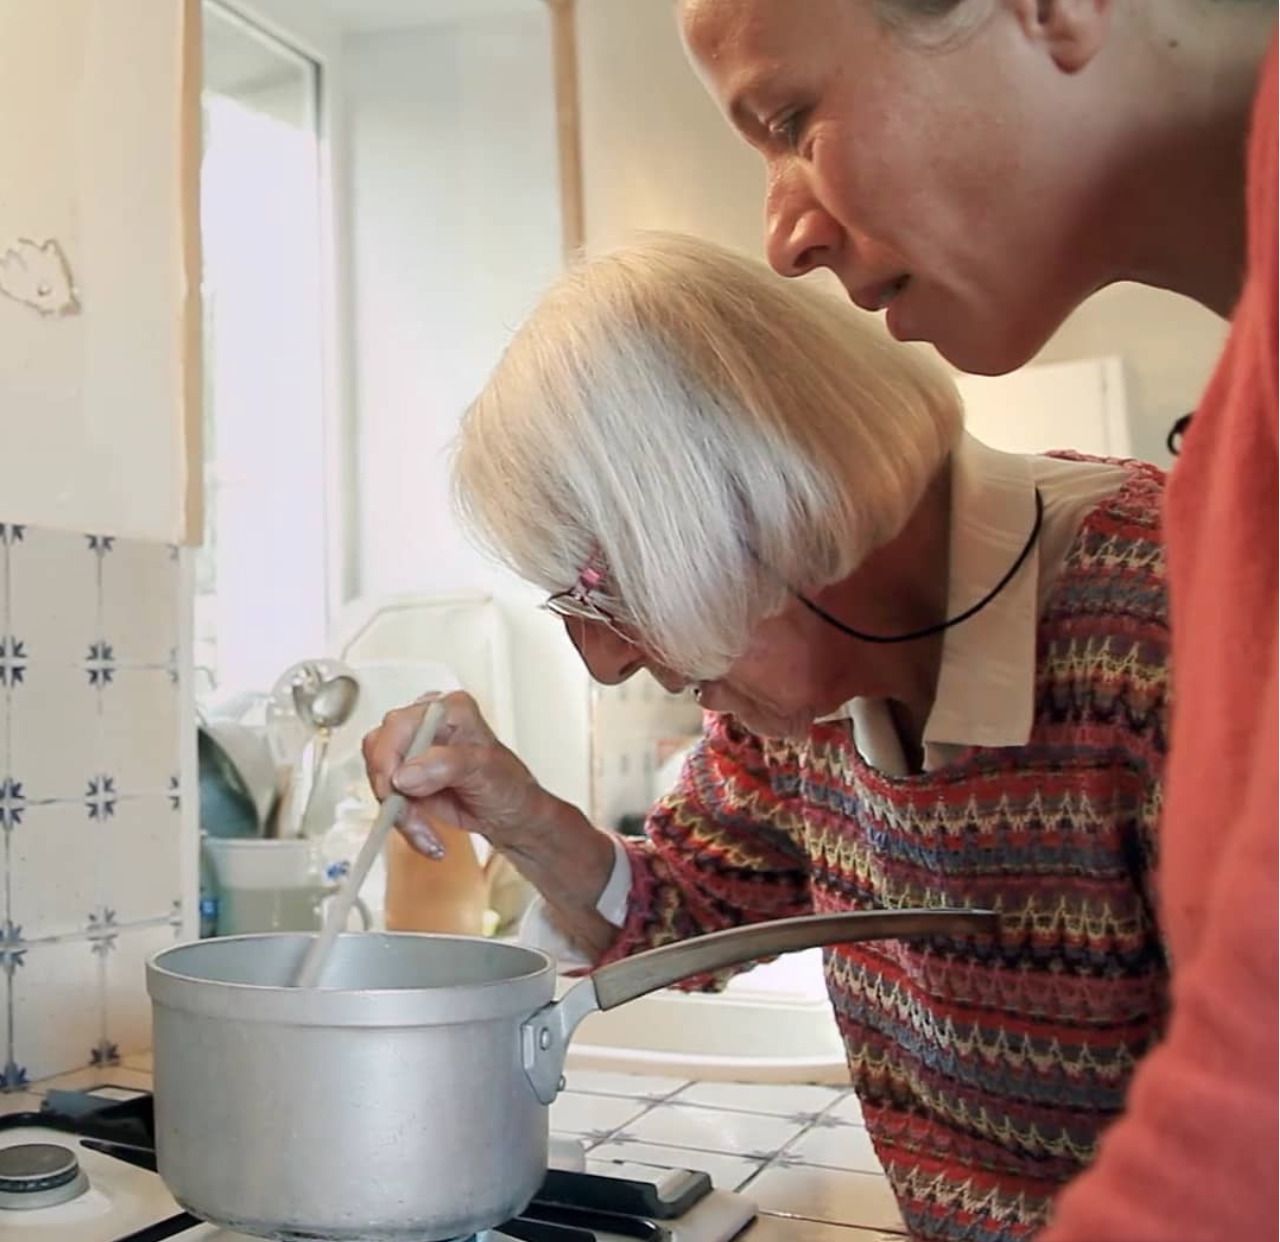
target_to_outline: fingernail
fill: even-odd
[[[421,853],[433,859],[440,859],[444,857],[445,850],[437,835],[429,828],[414,824],[407,829],[416,849]]]
[[[436,774],[426,765],[418,763],[409,763],[400,767],[392,776],[392,784],[399,792],[409,795],[417,795],[435,791]]]

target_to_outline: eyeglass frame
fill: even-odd
[[[638,645],[636,637],[625,632],[622,622],[610,612],[589,597],[589,592],[593,587],[584,587],[581,581],[566,590],[554,593],[537,606],[565,620],[586,621],[603,625],[616,637],[632,646]]]

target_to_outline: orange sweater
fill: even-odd
[[[1042,1242],[1263,1242],[1277,1234],[1277,62],[1274,42],[1260,80],[1250,153],[1248,271],[1226,350],[1190,430],[1167,494],[1166,527],[1173,621],[1175,706],[1161,847],[1161,913],[1174,971],[1173,1016],[1166,1040],[1144,1060],[1133,1082],[1125,1116],[1104,1137],[1096,1164],[1061,1196]]]

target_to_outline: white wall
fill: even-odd
[[[199,310],[187,294],[195,285],[194,96],[183,58],[199,31],[196,11],[183,4],[127,0],[108,6],[85,0],[65,0],[57,5],[0,5],[0,143],[5,169],[0,197],[0,438],[0,491],[8,520],[178,542],[197,533],[199,478],[188,479],[189,426],[198,435],[188,330]],[[41,284],[63,291],[55,303],[25,302]],[[71,272],[68,288],[63,265],[42,248],[56,242]]]
[[[546,786],[577,802],[586,802],[589,781],[586,677],[560,626],[534,608],[535,595],[475,552],[450,512],[447,453],[462,410],[482,385],[513,330],[561,268],[558,181],[548,19],[540,0],[531,0],[521,12],[348,36],[343,56],[353,299],[358,508],[358,595],[367,601],[405,593],[442,595],[476,589],[494,592],[516,637],[516,729],[523,756]]]
[[[1047,345],[1035,361],[1044,363],[1118,354],[1124,361],[1134,455],[1167,467],[1171,459],[1165,443],[1168,430],[1179,417],[1194,410],[1226,338],[1228,325],[1223,319],[1185,297],[1139,285],[1126,283],[1104,289],[1079,308]]]
[[[668,228],[702,235],[750,254],[762,255],[763,170],[759,158],[733,134],[685,60],[669,0],[586,0],[578,5],[585,209],[588,249],[596,250],[615,243],[638,228]],[[1226,333],[1218,317],[1175,295],[1133,285],[1117,285],[1092,298],[1063,327],[1036,361],[1119,355],[1125,360],[1135,454],[1166,464],[1164,437],[1173,420],[1194,408]]]
[[[757,155],[733,134],[683,56],[670,0],[579,0],[577,14],[585,218],[589,251],[617,244],[635,229],[662,228],[697,234],[754,255],[761,249],[764,181],[763,166]]]
[[[316,60],[327,63],[337,61],[341,52],[341,25],[328,5],[311,0],[217,0],[222,6],[246,18]]]

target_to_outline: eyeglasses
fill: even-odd
[[[572,589],[549,596],[539,607],[562,618],[592,622],[606,626],[616,635],[628,642],[634,643],[634,636],[626,633],[621,622],[605,608],[589,599],[581,597]]]
[[[596,547],[580,571],[577,581],[569,588],[551,595],[541,604],[541,608],[563,618],[590,622],[604,626],[619,639],[631,645],[636,645],[636,637],[615,614],[597,602],[593,596],[603,587],[606,577],[601,553]]]

